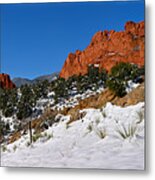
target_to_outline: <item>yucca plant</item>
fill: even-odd
[[[15,144],[13,147],[14,153],[17,149],[17,146]]]
[[[2,148],[2,152],[6,152],[7,151],[7,147],[4,145],[0,148]]]
[[[93,129],[93,125],[94,124],[90,123],[87,128],[90,134],[90,131],[91,133]]]
[[[135,135],[137,128],[138,127],[134,125],[130,125],[130,123],[126,128],[123,124],[121,127],[122,128],[119,128],[116,130],[120,136],[124,139],[131,138]]]
[[[136,123],[138,124],[142,122],[144,118],[144,111],[138,111],[137,114],[139,121]]]
[[[107,134],[106,133],[106,129],[104,128],[102,129],[98,129],[96,130],[96,134],[102,139],[104,139],[105,138]]]
[[[36,133],[38,134],[33,135],[32,140],[33,138],[33,142],[36,142],[39,138],[43,137],[41,133]]]

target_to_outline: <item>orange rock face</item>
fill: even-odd
[[[127,62],[136,64],[140,66],[144,66],[144,42],[145,38],[144,27],[144,21],[137,23],[135,23],[131,21],[130,21],[125,24],[125,28],[124,31],[117,32],[113,30],[109,31],[100,31],[95,34],[92,39],[91,42],[87,48],[83,51],[78,50],[74,53],[70,53],[67,58],[60,73],[60,77],[67,79],[69,77],[75,75],[83,75],[87,73],[88,66],[91,64],[98,64],[98,65],[100,69],[105,68],[108,72],[116,63],[121,62]]]
[[[9,75],[7,74],[0,74],[0,88],[7,89],[11,89],[16,87],[14,83],[12,82]]]

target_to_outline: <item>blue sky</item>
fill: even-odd
[[[7,73],[11,75],[11,78],[18,77],[23,77],[32,79],[38,76],[60,71],[66,58],[70,52],[75,52],[76,48],[82,50],[87,47],[90,42],[92,37],[97,31],[106,29],[109,30],[113,29],[118,31],[124,29],[125,22],[131,20],[137,22],[144,20],[144,1],[140,0],[140,1],[113,2],[69,3],[54,3],[32,4],[7,4],[0,6],[1,10],[1,72]]]

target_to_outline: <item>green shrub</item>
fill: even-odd
[[[118,79],[126,81],[131,80],[133,81],[134,80],[138,77],[144,75],[145,71],[144,66],[140,68],[135,64],[125,63],[126,62],[121,62],[119,63],[112,68],[110,73],[112,77],[118,78]]]
[[[35,142],[40,138],[43,136],[42,135],[41,133],[38,133],[34,135],[33,136],[32,138],[34,143]]]
[[[127,82],[130,80],[135,81],[143,75],[144,75],[144,68],[139,68],[137,65],[128,63],[120,62],[120,63],[114,66],[111,70],[108,78],[106,84],[109,88],[111,90],[118,96],[121,97],[123,97],[126,93]]]
[[[2,145],[2,152],[6,152],[7,150],[7,149],[6,145]]]
[[[125,85],[124,81],[121,80],[116,78],[110,77],[109,78],[106,83],[109,89],[115,93],[118,97],[123,97],[126,93],[126,83]]]

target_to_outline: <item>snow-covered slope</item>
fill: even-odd
[[[136,169],[143,170],[144,168],[144,102],[133,106],[129,106],[124,108],[112,105],[111,103],[107,103],[106,107],[101,109],[87,109],[81,110],[87,112],[84,118],[67,125],[70,117],[68,116],[62,116],[60,122],[56,123],[47,130],[42,133],[36,142],[29,146],[29,139],[28,135],[22,136],[22,138],[12,144],[6,145],[2,144],[1,165],[4,166],[29,167],[46,167],[69,168],[89,168],[112,169]]]

